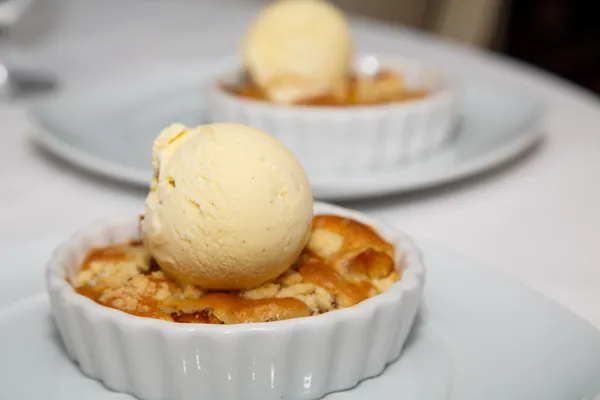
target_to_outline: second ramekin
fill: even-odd
[[[322,315],[276,322],[232,325],[182,324],[134,316],[102,306],[75,292],[65,279],[75,275],[89,248],[119,243],[139,237],[137,218],[103,223],[78,233],[55,251],[46,269],[47,288],[53,313],[70,358],[77,362],[85,374],[104,383],[109,389],[132,394],[143,400],[166,399],[180,400],[203,399],[315,399],[333,391],[351,388],[361,380],[378,375],[387,364],[399,357],[421,300],[425,274],[420,253],[409,238],[393,229],[381,225],[356,212],[329,205],[316,203],[315,214],[333,214],[349,217],[372,226],[385,238],[395,244],[397,251],[397,264],[403,268],[401,280],[384,293],[364,301],[353,307],[330,312]]]
[[[450,83],[437,71],[416,60],[389,56],[361,56],[356,59],[356,70],[365,72],[378,66],[395,72],[404,78],[408,87],[417,87],[431,91],[430,95],[422,99],[379,105],[343,107],[286,106],[244,98],[234,95],[223,88],[223,84],[231,84],[239,80],[240,72],[239,68],[223,75],[211,85],[209,96],[209,118],[214,122],[234,122],[246,124],[268,132],[286,145],[300,161],[308,173],[319,173],[353,171],[394,167],[401,163],[424,157],[434,152],[450,139],[457,121],[456,94]]]

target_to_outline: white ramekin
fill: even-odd
[[[368,169],[383,169],[424,157],[438,149],[451,138],[457,121],[457,104],[455,92],[448,81],[437,71],[426,66],[421,61],[391,56],[359,56],[355,62],[357,70],[366,72],[379,65],[396,72],[406,79],[407,86],[430,89],[432,94],[423,99],[382,105],[339,107],[286,106],[239,97],[223,89],[223,84],[239,81],[240,72],[239,68],[223,75],[210,86],[209,93],[208,115],[212,122],[233,122],[242,123],[264,130],[283,142],[295,155],[309,173],[356,171]]]
[[[396,245],[399,265],[403,265],[403,278],[386,292],[362,302],[353,307],[310,317],[276,322],[232,325],[182,324],[134,316],[102,306],[75,292],[64,278],[74,276],[87,251],[92,247],[108,245],[139,237],[138,218],[103,223],[78,233],[55,251],[46,269],[47,288],[53,313],[70,358],[77,362],[85,374],[104,383],[109,389],[132,394],[143,400],[158,399],[188,400],[195,399],[316,399],[330,392],[351,388],[361,380],[378,375],[387,364],[399,357],[421,300],[425,274],[420,252],[404,234],[375,222],[358,213],[326,204],[315,204],[315,214],[333,214],[350,217],[374,227],[388,240]],[[404,264],[399,262],[404,253]]]

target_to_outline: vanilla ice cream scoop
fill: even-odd
[[[324,95],[342,96],[346,93],[351,66],[353,46],[349,27],[343,14],[335,7],[322,0],[279,0],[263,10],[251,25],[243,41],[242,54],[246,69],[255,84],[262,89],[268,98],[275,102],[289,104]]]
[[[164,130],[154,142],[152,162],[156,175],[146,200],[146,214],[141,226],[144,243],[163,271],[181,283],[191,283],[207,289],[242,289],[259,285],[280,275],[292,264],[307,243],[312,221],[312,196],[310,187],[303,169],[288,149],[268,134],[245,125],[224,123],[189,128],[176,124]]]

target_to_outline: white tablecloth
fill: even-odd
[[[600,327],[600,265],[598,254],[600,235],[600,107],[596,97],[558,79],[485,53],[410,32],[366,21],[354,20],[354,29],[359,49],[367,51],[395,51],[424,58],[444,68],[478,79],[484,79],[544,96],[548,103],[548,113],[545,119],[546,139],[532,154],[511,166],[469,181],[419,193],[350,204],[417,236],[431,239],[443,246],[454,249],[543,293]],[[37,3],[13,35],[12,57],[15,61],[46,67],[58,73],[65,89],[103,84],[115,76],[233,53],[248,20],[260,4],[252,1],[118,0],[89,1],[77,0],[44,0]],[[137,212],[141,209],[144,193],[75,170],[42,152],[27,139],[28,121],[21,105],[4,105],[0,110],[0,244],[21,243],[36,238],[65,234],[97,219],[112,215]]]

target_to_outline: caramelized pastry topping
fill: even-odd
[[[294,265],[279,277],[256,288],[239,291],[205,291],[191,284],[181,286],[164,274],[153,260],[141,242],[133,241],[123,244],[90,250],[72,284],[79,293],[103,305],[134,315],[184,323],[230,324],[275,321],[321,314],[337,309],[349,307],[385,291],[400,278],[401,265],[395,266],[393,246],[380,237],[373,229],[353,220],[331,215],[314,216],[310,241]]]

